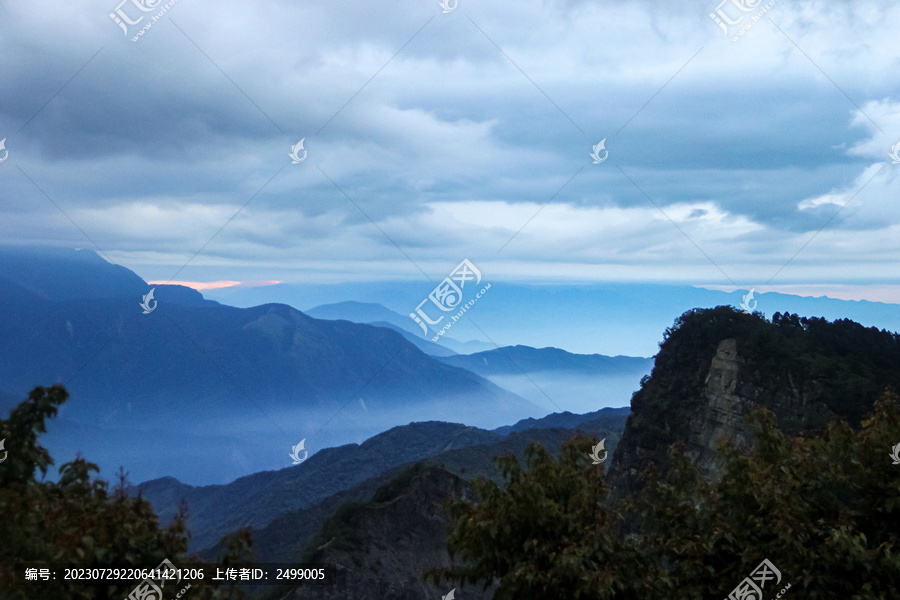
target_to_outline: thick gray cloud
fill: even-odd
[[[146,15],[126,36],[110,17],[118,1],[87,0],[1,6],[0,131],[10,155],[0,166],[0,240],[9,243],[34,241],[99,249],[150,279],[167,280],[202,248],[179,279],[371,279],[372,272],[403,279],[442,274],[464,256],[487,264],[494,279],[532,277],[659,280],[726,285],[767,281],[800,250],[774,283],[889,282],[900,258],[896,203],[899,168],[887,155],[900,138],[900,93],[894,35],[900,25],[900,7],[887,2],[797,3],[780,0],[735,43],[709,17],[719,3],[469,2],[444,15],[437,2],[206,2],[179,0],[134,43],[130,39],[164,3],[144,14],[129,0],[120,9],[132,19]],[[610,158],[595,166],[587,154],[604,137]],[[307,160],[292,165],[287,152],[303,137]],[[720,10],[749,24],[752,16],[728,2]]]

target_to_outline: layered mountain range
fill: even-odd
[[[441,363],[390,329],[344,321],[316,320],[287,305],[271,304],[242,310],[205,300],[197,291],[180,286],[150,286],[126,268],[110,264],[91,251],[6,249],[0,250],[0,334],[5,343],[0,351],[0,410],[7,411],[35,385],[62,382],[73,397],[62,409],[45,442],[59,455],[72,456],[80,450],[110,471],[127,464],[136,478],[172,475],[194,481],[220,481],[256,471],[291,465],[287,451],[304,438],[310,451],[363,439],[396,425],[428,419],[456,420],[462,414],[469,424],[494,427],[545,413],[524,399],[467,370]],[[149,312],[140,303],[153,289]]]
[[[235,309],[206,299],[197,291],[178,285],[150,285],[129,269],[111,263],[89,250],[0,247],[0,334],[6,343],[0,349],[0,411],[9,411],[36,385],[65,384],[71,395],[42,440],[54,455],[66,460],[81,452],[110,474],[123,465],[137,481],[169,476],[190,484],[222,483],[253,473],[291,466],[290,449],[302,442],[310,456],[326,448],[363,441],[390,428],[416,421],[443,420],[489,429],[556,412],[587,412],[601,406],[624,405],[650,366],[649,359],[574,355],[557,349],[495,348],[459,365],[442,361],[465,359],[445,349],[433,348],[407,330],[414,325],[379,305],[348,303],[312,312],[328,318],[314,318],[283,303]],[[388,319],[377,324],[353,322],[340,315],[361,319]],[[480,365],[503,363],[507,368],[486,372]]]
[[[336,564],[345,584],[328,590],[303,587],[262,590],[269,598],[351,597],[360,600],[394,600],[447,594],[419,578],[423,568],[446,566],[443,501],[453,496],[472,500],[470,481],[479,476],[502,482],[492,458],[507,454],[523,460],[526,444],[536,441],[555,453],[565,441],[582,434],[606,440],[609,474],[614,500],[640,489],[640,473],[652,464],[665,472],[671,445],[682,444],[709,479],[721,475],[717,445],[724,438],[749,451],[753,441],[743,417],[760,405],[772,411],[777,427],[789,434],[815,435],[833,418],[858,426],[886,388],[900,389],[900,335],[852,322],[776,313],[771,320],[725,306],[687,311],[664,334],[660,350],[628,406],[578,414],[561,410],[549,415],[527,399],[498,385],[506,377],[523,377],[552,405],[568,394],[543,389],[542,374],[565,372],[591,381],[618,376],[639,378],[650,366],[649,359],[572,354],[556,349],[507,346],[466,356],[436,349],[432,356],[392,326],[377,326],[339,318],[315,319],[287,305],[271,304],[241,309],[218,304],[183,286],[149,286],[132,272],[84,251],[36,251],[6,248],[0,251],[0,333],[7,342],[0,352],[0,408],[6,411],[36,384],[65,383],[72,395],[41,440],[62,463],[79,450],[109,473],[119,464],[155,465],[132,473],[132,480],[163,474],[131,490],[147,499],[165,524],[184,500],[187,504],[191,551],[215,562],[226,549],[221,537],[239,527],[250,527],[257,560],[273,562],[328,562]],[[312,452],[289,469],[288,449],[303,438]],[[209,481],[243,474],[229,484],[197,485],[197,472],[213,473]],[[491,597],[472,586],[465,597]],[[152,288],[156,304],[148,311],[146,298]],[[595,408],[605,405],[601,385]],[[14,439],[5,448],[15,453]]]
[[[171,477],[156,479],[135,486],[133,492],[149,500],[162,522],[169,522],[183,499],[189,504],[188,526],[192,533],[190,549],[199,550],[212,546],[225,534],[239,527],[248,527],[263,531],[263,537],[272,536],[290,540],[292,549],[302,548],[319,524],[344,500],[365,498],[400,470],[418,461],[441,466],[463,477],[485,476],[500,481],[500,475],[492,465],[491,459],[500,454],[514,454],[522,456],[528,441],[539,441],[551,449],[577,434],[590,434],[606,440],[606,450],[614,451],[625,425],[629,409],[606,408],[583,416],[569,413],[553,414],[540,419],[529,419],[492,431],[452,423],[424,422],[397,427],[373,437],[361,444],[351,444],[323,450],[296,467],[253,474],[223,485],[197,486],[186,485]],[[258,551],[275,561],[289,558],[278,542],[274,548],[258,547]],[[285,516],[294,513],[302,515],[294,525]],[[293,532],[301,524],[303,533]]]
[[[639,474],[652,464],[666,472],[668,449],[674,444],[683,444],[708,478],[717,478],[721,474],[717,445],[724,438],[749,452],[753,442],[744,416],[760,405],[772,411],[777,427],[791,435],[817,435],[829,420],[842,419],[857,427],[882,393],[900,385],[900,335],[844,320],[835,321],[778,314],[770,321],[726,307],[686,312],[666,334],[652,373],[634,396],[632,409],[613,452],[608,479],[613,488],[613,500],[640,489]],[[472,477],[424,460],[425,470],[402,472],[373,492],[373,481],[365,493],[343,495],[344,502],[302,551],[296,547],[294,556],[337,564],[346,577],[353,598],[364,600],[379,598],[406,599],[426,591],[434,595],[447,593],[421,583],[422,557],[429,557],[432,567],[445,566],[450,557],[440,551],[444,540],[436,525],[446,522],[447,515],[437,510],[441,498],[460,497],[472,502],[471,490],[460,480]],[[312,598],[310,589],[272,590],[270,598],[286,599]],[[536,440],[552,449],[559,443],[546,438]],[[290,514],[278,521],[280,528],[290,527]],[[480,587],[469,592],[479,598]]]

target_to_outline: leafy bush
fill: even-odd
[[[5,439],[8,455],[0,467],[0,596],[5,600],[103,600],[126,597],[138,582],[133,580],[108,584],[104,582],[63,581],[53,586],[27,584],[14,586],[14,574],[17,562],[72,563],[85,567],[119,567],[154,568],[167,558],[179,567],[187,567],[190,560],[184,557],[187,548],[186,512],[184,506],[168,526],[160,529],[157,517],[145,499],[129,497],[126,473],[120,470],[119,483],[110,493],[108,483],[91,475],[100,471],[97,466],[80,457],[61,466],[58,483],[35,481],[36,470],[46,475],[48,467],[54,463],[48,452],[37,443],[38,434],[46,432],[45,420],[56,415],[58,406],[67,400],[68,394],[60,384],[49,388],[37,387],[10,414],[9,419],[0,419],[0,439]],[[221,561],[225,563],[238,557],[245,559],[251,542],[246,531],[230,536],[229,552]],[[189,596],[191,600],[225,597],[209,582],[192,581]],[[227,598],[243,598],[241,590],[232,590]]]
[[[747,417],[756,439],[755,451],[746,455],[725,442],[718,446],[727,466],[720,481],[705,481],[680,445],[671,446],[667,472],[652,464],[643,475],[646,486],[619,506],[610,506],[603,468],[589,464],[587,454],[593,441],[584,437],[568,442],[557,460],[537,444],[530,446],[526,470],[513,458],[496,459],[504,472],[506,487],[482,480],[476,484],[477,502],[450,500],[447,505],[453,518],[448,536],[448,549],[461,564],[427,572],[426,577],[436,581],[499,583],[495,600],[614,600],[724,597],[766,557],[783,573],[780,587],[790,583],[787,599],[884,600],[900,597],[900,553],[897,546],[900,529],[900,466],[893,465],[887,453],[900,439],[900,410],[896,394],[886,391],[858,430],[836,420],[823,434],[811,438],[786,436],[776,428],[773,414],[761,407]],[[626,513],[640,522],[639,534],[625,534],[616,525]]]

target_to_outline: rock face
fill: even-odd
[[[677,441],[683,444],[706,476],[715,477],[719,474],[715,443],[722,437],[746,449],[752,445],[752,438],[743,419],[755,406],[764,406],[775,414],[775,424],[789,435],[821,428],[831,419],[839,417],[854,422],[872,407],[875,399],[886,386],[895,386],[900,378],[900,337],[846,321],[830,323],[821,319],[798,319],[794,314],[774,319],[774,323],[724,307],[686,312],[666,335],[652,372],[632,398],[632,410],[608,476],[620,495],[639,487],[638,474],[651,462],[666,469],[668,448]]]
[[[669,446],[676,442],[684,443],[692,458],[706,476],[715,477],[720,470],[715,451],[717,441],[722,437],[741,447],[748,448],[752,445],[752,438],[744,423],[744,417],[756,406],[761,404],[776,412],[778,422],[783,426],[796,422],[824,421],[828,412],[825,406],[814,407],[795,386],[764,389],[757,380],[759,374],[752,362],[740,355],[738,340],[730,337],[719,341],[712,356],[698,356],[697,361],[706,366],[690,373],[655,372],[633,399],[633,416],[629,420],[621,442],[622,454],[616,454],[609,476],[616,484],[630,490],[635,489],[638,473],[651,461],[664,467],[667,463],[666,453]],[[820,419],[812,419],[816,407]],[[663,398],[655,395],[668,392]]]
[[[752,442],[743,425],[743,418],[755,404],[753,398],[740,396],[740,391],[755,396],[752,384],[739,387],[742,374],[746,374],[747,362],[739,356],[737,339],[727,338],[719,343],[713,356],[708,360],[705,378],[699,384],[697,376],[668,382],[670,375],[656,370],[633,401],[633,416],[628,423],[617,453],[610,471],[610,478],[619,487],[634,489],[638,473],[649,461],[665,464],[665,451],[672,442],[679,441],[684,443],[695,461],[708,476],[716,472],[715,442],[723,437],[747,448]],[[691,408],[686,411],[670,411],[653,413],[645,397],[654,393],[658,387],[665,387],[671,394],[680,387],[683,394],[687,390],[684,405]],[[657,430],[665,435],[655,437],[643,432]]]
[[[752,443],[743,426],[743,417],[754,407],[755,402],[738,394],[738,384],[743,360],[738,355],[736,339],[728,338],[720,343],[712,359],[702,395],[706,402],[706,408],[691,419],[687,442],[698,464],[707,472],[714,472],[716,465],[713,449],[717,440],[722,437],[733,441],[741,446],[747,447]]]
[[[324,542],[310,557],[309,562],[336,564],[340,582],[334,585],[297,587],[282,596],[282,600],[420,600],[424,598],[440,598],[450,591],[452,584],[443,589],[422,581],[417,575],[430,568],[450,566],[450,559],[445,546],[447,516],[441,507],[445,498],[455,497],[473,501],[471,485],[464,480],[437,467],[414,468],[409,477],[399,477],[378,491],[370,502],[352,508],[341,515],[340,511],[324,529]],[[456,596],[477,600],[486,600],[492,596],[492,590],[483,593],[480,587],[457,588]]]
[[[793,375],[788,370],[787,377],[775,389],[769,388],[764,392],[757,382],[761,374],[754,370],[754,365],[739,354],[737,340],[729,337],[719,343],[716,353],[712,358],[703,393],[707,408],[691,420],[690,434],[687,441],[699,465],[708,472],[716,472],[716,463],[712,454],[716,440],[723,437],[735,443],[740,447],[749,448],[753,442],[744,425],[744,417],[757,405],[765,406],[774,412],[781,427],[791,433],[824,424],[828,418],[836,416],[824,403],[818,400],[822,382],[818,380],[808,381],[801,386],[795,384]]]

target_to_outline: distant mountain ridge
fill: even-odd
[[[17,284],[39,299],[61,302],[86,299],[119,298],[146,289],[146,283],[130,270],[112,265],[91,250],[42,247],[0,246],[0,280]]]
[[[52,424],[45,441],[56,456],[90,455],[105,472],[115,472],[125,455],[133,477],[144,479],[170,474],[195,482],[226,481],[242,475],[288,464],[289,448],[306,437],[311,450],[366,438],[395,425],[432,419],[451,420],[463,415],[474,425],[493,427],[542,412],[527,401],[466,370],[446,365],[423,353],[394,330],[349,322],[314,319],[289,306],[273,304],[241,309],[206,300],[199,292],[182,286],[148,285],[129,269],[109,263],[90,251],[0,248],[0,337],[6,342],[0,350],[0,410],[13,408],[9,398],[21,399],[36,385],[65,383],[73,399],[60,409],[60,419]],[[156,302],[146,315],[139,302],[153,288]],[[74,433],[76,428],[93,428],[96,434],[88,439]]]
[[[381,321],[381,322],[376,321],[367,324],[378,327],[382,327],[394,330],[425,353],[432,356],[439,357],[452,356],[457,354],[454,350],[418,336],[390,323]]]
[[[499,434],[504,435],[531,429],[548,429],[552,428],[569,429],[574,429],[583,424],[602,419],[611,419],[610,423],[615,423],[620,417],[623,429],[625,420],[631,411],[630,407],[621,407],[617,408],[605,408],[586,414],[574,414],[567,411],[560,413],[553,413],[539,419],[530,418],[522,420],[512,425],[494,429],[493,431]]]
[[[420,327],[410,318],[395,312],[378,303],[349,301],[345,301],[314,307],[304,312],[314,318],[327,319],[341,319],[359,323],[370,324],[382,326],[388,324],[399,330],[408,333],[407,339],[415,343],[418,339],[426,343],[421,345],[417,344],[424,352],[438,356],[444,356],[457,353],[468,353],[492,349],[492,345],[482,342],[475,341],[461,342],[449,336],[442,336],[440,344],[429,341],[431,334],[425,337]],[[437,352],[438,347],[450,350],[450,352]]]
[[[588,355],[575,354],[556,348],[535,348],[517,344],[475,354],[438,357],[441,362],[469,370],[486,378],[501,387],[517,394],[550,411],[557,412],[585,413],[599,406],[627,406],[633,392],[639,388],[641,379],[650,373],[653,363],[653,358],[620,356]]]
[[[381,304],[351,301],[342,302],[319,306],[303,311],[314,318],[333,320],[341,319],[361,323],[368,323],[379,322],[388,323],[412,334],[422,336],[421,331],[409,317],[405,318],[397,313],[388,309]]]
[[[424,458],[455,448],[492,442],[502,438],[500,434],[459,424],[439,422],[425,422],[396,427],[376,435],[359,445],[353,444],[323,449],[299,465],[275,471],[267,471],[242,477],[228,484],[196,487],[183,484],[169,477],[148,481],[134,487],[133,492],[149,500],[162,521],[166,521],[174,515],[182,498],[187,499],[191,512],[187,525],[192,532],[191,547],[197,549],[214,544],[226,532],[240,526],[263,527],[279,514],[312,506],[327,497],[361,482],[399,464]]]
[[[423,460],[431,464],[448,464],[452,471],[464,476],[484,473],[497,478],[490,461],[496,454],[513,449],[518,453],[524,452],[526,440],[542,440],[551,450],[576,432],[611,435],[607,447],[611,456],[625,423],[627,409],[605,409],[585,415],[554,415],[532,422],[520,421],[503,434],[458,424],[438,422],[413,423],[376,435],[359,445],[352,444],[323,450],[296,467],[253,474],[224,485],[197,487],[186,485],[170,477],[148,481],[134,487],[132,492],[149,500],[162,522],[167,522],[175,513],[182,498],[188,501],[189,511],[188,528],[192,531],[191,550],[214,545],[222,535],[239,526],[251,526],[255,529],[264,529],[282,515],[297,511],[308,511],[334,494],[340,495],[371,478],[382,480],[401,465]],[[563,421],[571,426],[560,427]]]
[[[445,522],[446,516],[440,508],[444,499],[454,493],[440,482],[456,481],[460,490],[470,490],[468,482],[478,477],[485,477],[502,485],[503,479],[493,460],[497,456],[515,456],[524,464],[527,444],[537,442],[556,455],[564,442],[578,435],[592,435],[605,440],[611,456],[621,436],[626,416],[606,414],[571,429],[552,428],[520,430],[493,442],[452,449],[414,463],[401,464],[346,490],[327,498],[313,507],[283,514],[261,529],[252,530],[254,549],[260,562],[320,561],[336,563],[346,574],[344,581],[353,587],[353,594],[342,593],[363,600],[376,600],[383,597],[383,587],[424,589],[415,585],[425,555],[435,565],[448,563],[443,528],[434,526]],[[287,588],[268,590],[264,598],[306,598],[304,590],[296,586],[292,595],[285,595]],[[199,553],[205,560],[216,561],[226,548],[220,543]],[[379,585],[368,587],[361,583],[378,580]],[[478,597],[480,585],[469,592]],[[426,480],[419,478],[421,473],[431,473]],[[381,522],[373,528],[367,525],[370,521]],[[389,555],[392,560],[379,560]]]
[[[533,347],[554,347],[581,354],[647,356],[656,355],[662,332],[686,310],[724,305],[739,307],[746,290],[727,292],[694,286],[630,282],[566,283],[542,285],[505,281],[492,287],[489,297],[469,316],[500,346],[523,344]],[[208,292],[206,297],[237,305],[255,305],[276,299],[302,307],[334,303],[350,298],[383,305],[402,315],[408,314],[432,288],[421,282],[376,281],[306,286],[286,284],[255,288],[225,288]],[[900,331],[900,303],[844,300],[826,297],[816,298],[756,289],[757,310],[770,317],[778,310],[830,319],[849,318],[864,325]],[[462,328],[456,336],[489,341],[476,329],[460,322],[453,329]],[[491,348],[452,348],[457,352],[467,354]]]
[[[651,358],[619,356],[611,357],[598,354],[586,355],[570,353],[557,348],[542,348],[538,349],[522,345],[515,345],[468,355],[441,357],[441,362],[466,369],[484,376],[501,375],[517,375],[523,372],[548,371],[561,371],[600,376],[604,375],[643,374],[650,371],[653,362]]]

